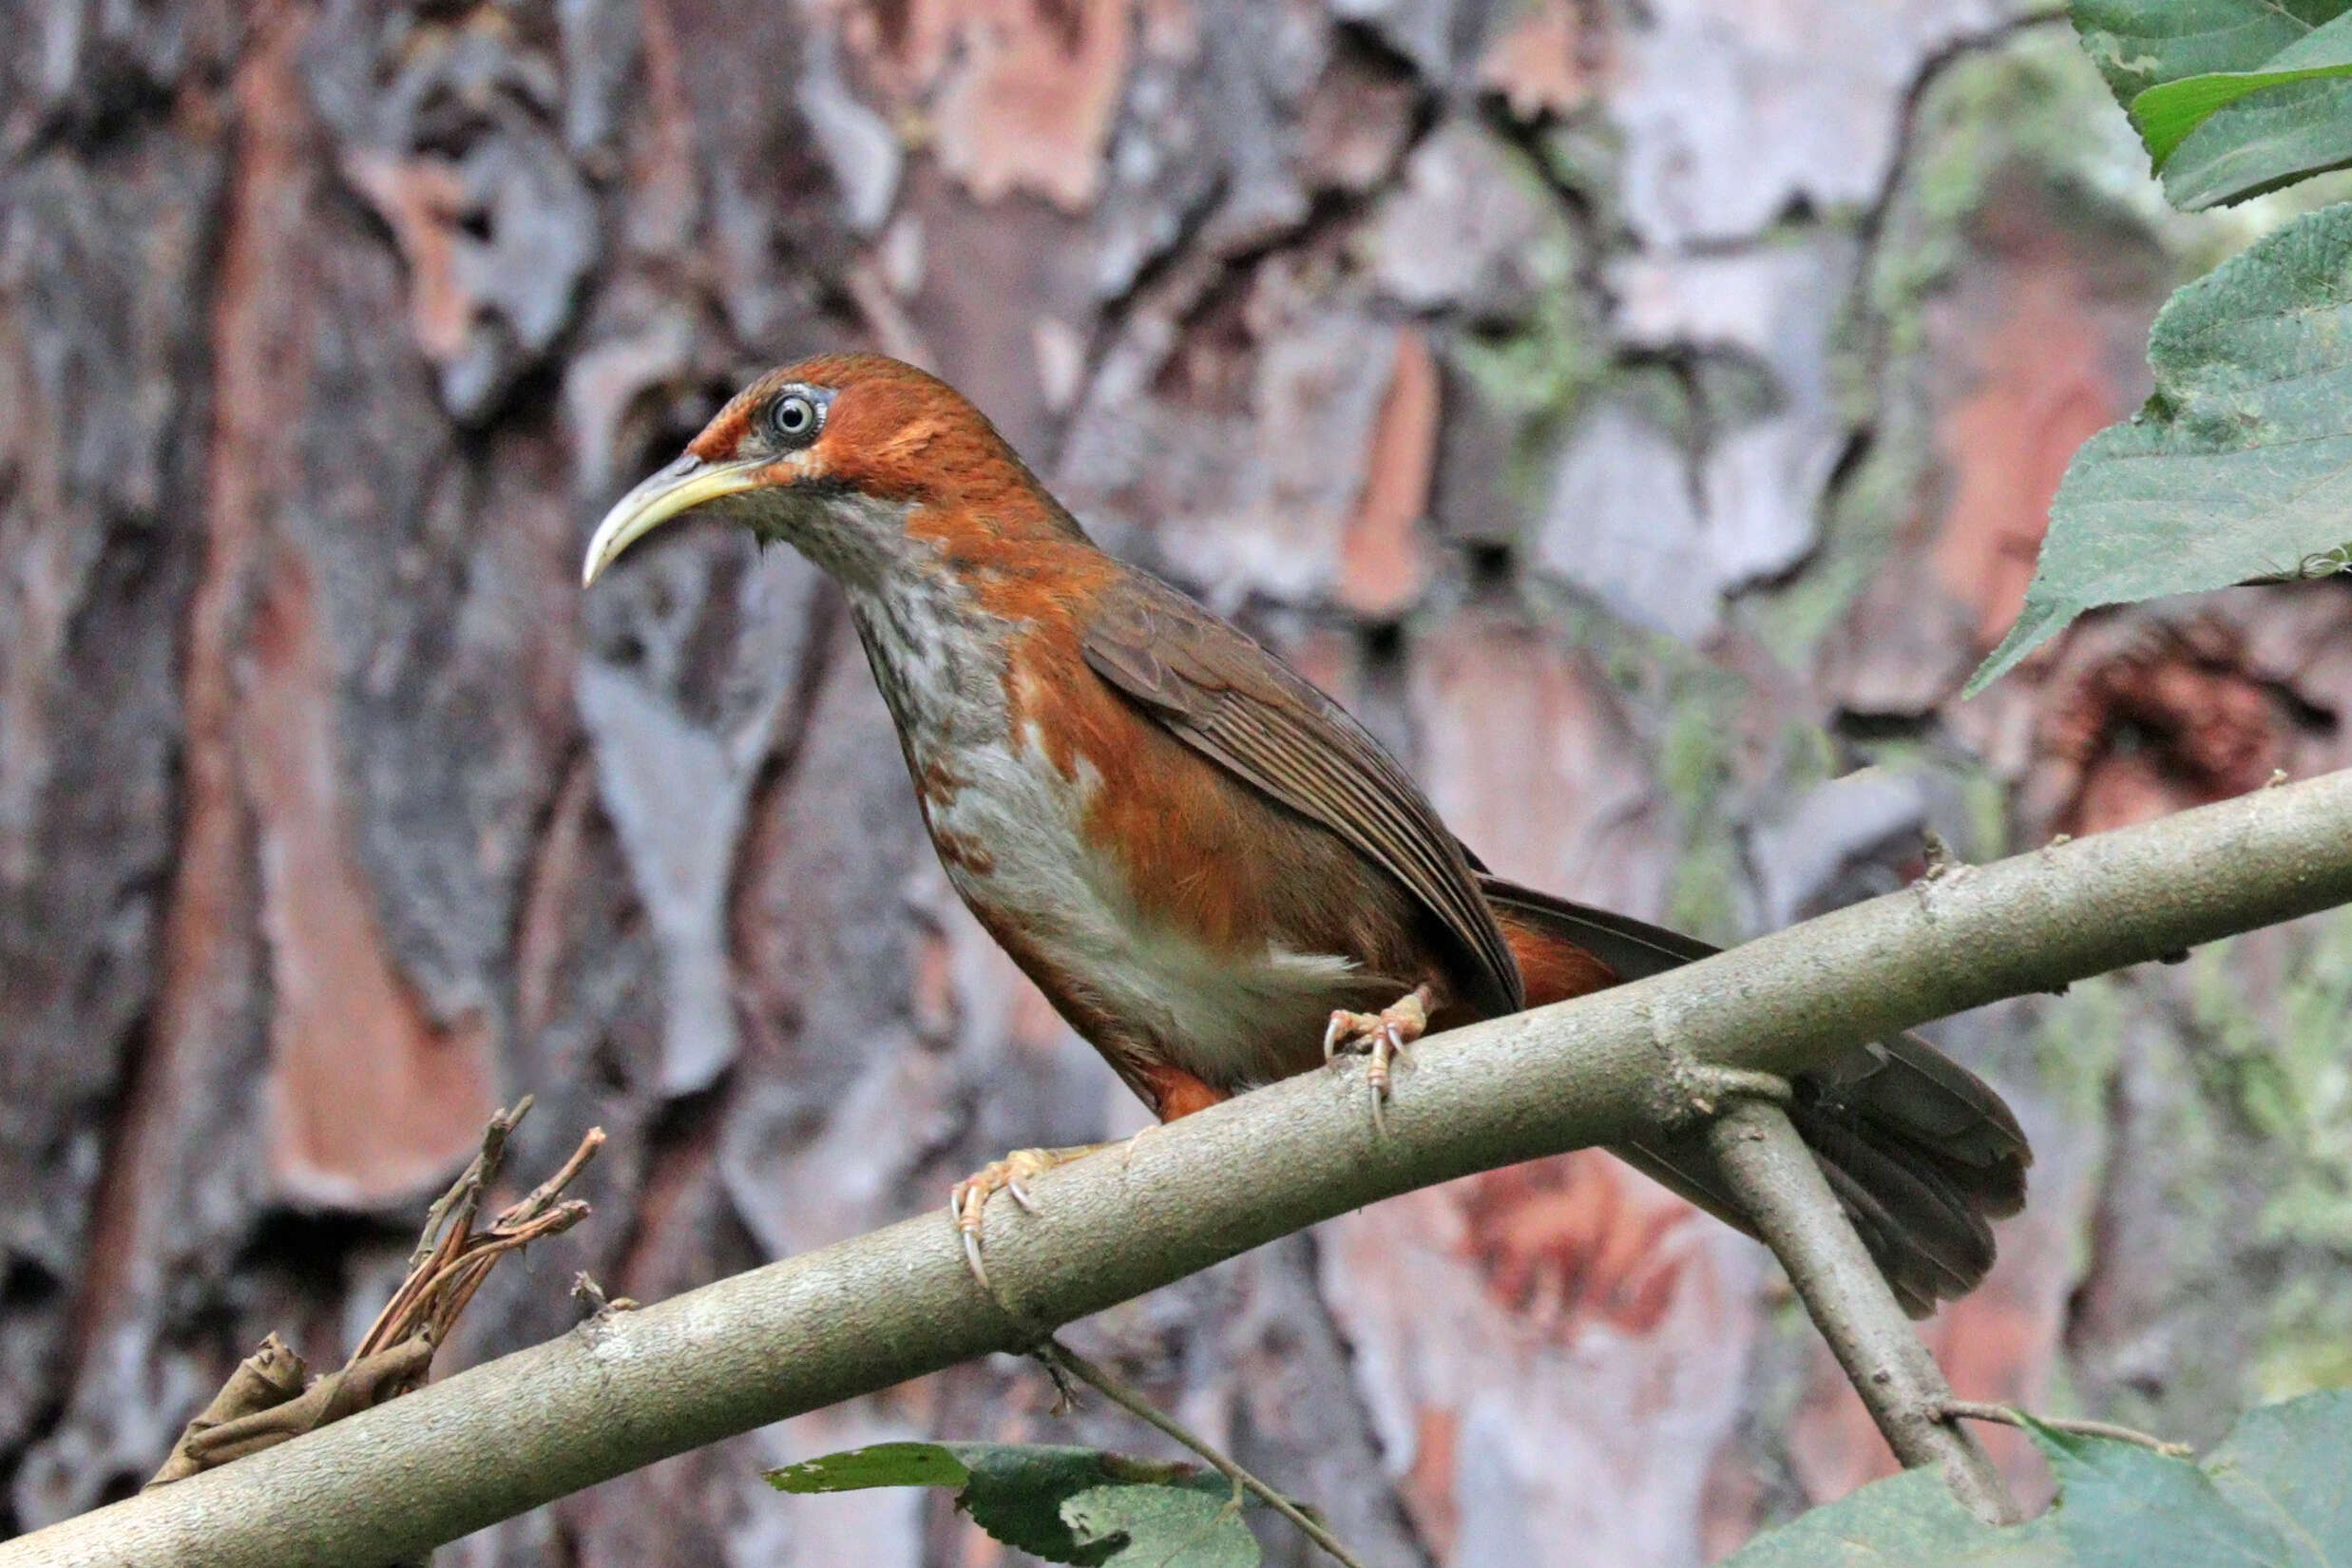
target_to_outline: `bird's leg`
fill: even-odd
[[[1358,1013],[1336,1009],[1330,1016],[1324,1041],[1325,1061],[1329,1064],[1342,1052],[1366,1052],[1371,1057],[1367,1079],[1373,1092],[1373,1117],[1385,1132],[1384,1103],[1390,1095],[1392,1061],[1425,1032],[1435,993],[1426,982],[1378,1013]]]
[[[981,1287],[993,1291],[982,1259],[981,1243],[985,1210],[988,1199],[1001,1190],[1009,1194],[1023,1210],[1035,1214],[1039,1209],[1023,1184],[1043,1172],[1111,1146],[1108,1142],[1060,1148],[1035,1148],[1016,1150],[955,1184],[950,1195],[950,1215],[962,1238],[967,1265]]]

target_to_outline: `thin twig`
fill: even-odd
[[[591,1128],[557,1172],[520,1200],[505,1209],[480,1233],[471,1228],[485,1193],[500,1172],[509,1136],[532,1105],[527,1096],[511,1111],[499,1113],[487,1127],[480,1154],[430,1211],[412,1260],[411,1272],[379,1314],[353,1355],[354,1362],[414,1335],[440,1345],[501,1255],[572,1227],[588,1214],[588,1205],[579,1200],[556,1201],[563,1189],[578,1176],[605,1141],[602,1128]]]
[[[430,1207],[416,1249],[412,1252],[409,1263],[412,1272],[431,1254],[440,1237],[443,1224],[458,1205],[475,1199],[484,1186],[493,1179],[503,1160],[507,1138],[535,1104],[535,1097],[526,1094],[511,1110],[502,1109],[494,1114],[487,1124],[480,1152],[444,1195]]]
[[[2108,1439],[2134,1444],[2171,1458],[2192,1459],[2194,1450],[2186,1444],[2170,1442],[2128,1426],[2094,1420],[2060,1419],[2032,1415],[2016,1407],[1987,1403],[1951,1400],[1942,1405],[1946,1416],[1993,1423],[2022,1428],[2036,1425],[2065,1434]]]
[[[1202,1458],[1238,1486],[1248,1490],[1291,1521],[1333,1558],[1349,1568],[1367,1568],[1360,1558],[1293,1501],[1279,1493],[1157,1406],[1113,1373],[1073,1351],[1050,1335],[1032,1352],[1052,1370],[1073,1376]]]

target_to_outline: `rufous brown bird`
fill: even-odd
[[[952,884],[985,927],[1163,1122],[1253,1086],[1318,1067],[1339,1047],[1369,1049],[1377,1107],[1392,1052],[1419,1035],[1582,994],[1701,958],[1713,949],[1671,932],[1519,887],[1489,874],[1444,825],[1407,774],[1335,703],[1239,630],[1184,595],[1098,548],[981,413],[934,376],[879,355],[816,357],[764,375],[727,404],[679,458],[621,499],[593,534],[583,573],[590,583],[636,540],[680,513],[708,510],[794,546],[838,581],[898,733],[929,833]],[[1900,1298],[1916,1314],[1976,1285],[1994,1257],[1989,1221],[2021,1206],[2029,1148],[2010,1111],[1987,1085],[1914,1036],[1858,1048],[1793,1084],[1790,1113]],[[1615,1152],[1715,1214],[1746,1228],[1699,1133],[1656,1135]],[[983,1206],[1002,1187],[1026,1207],[1025,1176],[1082,1151],[1021,1151],[960,1184],[951,1203],[978,1275]]]

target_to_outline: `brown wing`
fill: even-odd
[[[1462,1000],[1490,1016],[1520,1010],[1522,991],[1517,966],[1462,851],[1410,778],[1346,712],[1248,637],[1182,595],[1140,572],[1124,572],[1098,602],[1081,644],[1088,665],[1187,744],[1268,796],[1337,834],[1380,866],[1432,914],[1463,958],[1473,987]]]

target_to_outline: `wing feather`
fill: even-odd
[[[1275,801],[1341,836],[1385,870],[1435,917],[1465,960],[1476,984],[1467,1001],[1491,1015],[1517,1011],[1523,1004],[1518,968],[1463,851],[1404,770],[1344,711],[1248,637],[1166,585],[1139,573],[1127,573],[1098,601],[1081,642],[1088,666],[1191,747]]]

